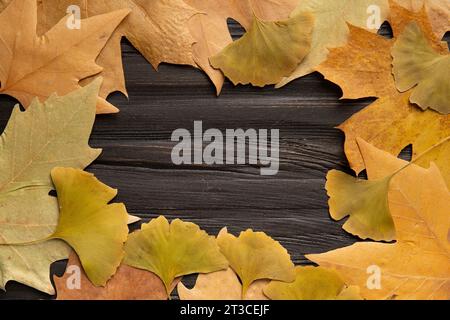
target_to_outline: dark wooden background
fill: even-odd
[[[140,216],[146,221],[159,215],[195,222],[212,235],[225,226],[235,235],[248,228],[266,232],[287,248],[296,264],[307,264],[304,254],[322,252],[352,244],[356,239],[341,230],[341,224],[331,220],[328,215],[327,196],[324,188],[326,172],[334,168],[349,171],[343,149],[344,136],[335,127],[369,104],[371,100],[339,101],[341,92],[338,87],[324,80],[321,75],[315,74],[302,78],[279,90],[271,88],[234,87],[227,81],[222,94],[217,99],[212,85],[201,71],[186,66],[161,65],[159,72],[154,71],[151,65],[124,39],[123,54],[129,99],[114,93],[109,100],[122,110],[118,115],[99,116],[92,135],[91,146],[104,148],[103,155],[87,169],[108,185],[120,189],[117,201],[125,203],[130,213]],[[194,120],[202,120],[205,128],[233,129],[238,128],[253,128],[280,129],[280,172],[276,177],[261,177],[258,168],[249,166],[173,166],[170,155],[174,144],[170,140],[173,130],[180,128],[192,129]],[[0,299],[23,299],[52,298],[20,284],[11,281],[7,286],[7,293],[0,292]],[[0,100],[0,131],[5,126],[15,101],[11,98],[2,96]],[[62,274],[65,262],[53,264],[52,273]],[[237,24],[231,23],[230,28],[236,37],[243,33]],[[389,35],[389,28],[383,28],[383,34]],[[187,282],[193,284],[192,276]]]

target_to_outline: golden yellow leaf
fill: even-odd
[[[267,280],[258,280],[252,283],[248,289],[244,299],[242,296],[242,286],[235,272],[230,268],[223,271],[219,271],[207,274],[200,274],[193,289],[188,289],[180,282],[177,287],[178,294],[181,300],[267,300],[267,298],[263,292],[263,288],[270,282]]]
[[[55,231],[48,239],[60,239],[66,241],[77,253],[88,277],[95,286],[104,286],[109,279],[114,275],[124,256],[123,246],[128,236],[128,214],[123,203],[108,204],[117,194],[117,190],[111,188],[102,183],[91,174],[77,169],[69,168],[55,168],[50,172],[57,192],[60,211],[59,221]]]
[[[272,300],[361,300],[359,293],[359,288],[355,286],[347,287],[342,279],[337,272],[318,267],[308,267],[296,267],[296,278],[294,282],[288,283],[277,281],[270,282],[264,289],[264,293]]]
[[[130,266],[150,271],[158,275],[165,285],[168,295],[171,291],[171,285],[175,278],[185,275],[196,273],[208,273],[226,269],[229,263],[221,253],[214,237],[209,236],[206,232],[200,229],[197,225],[176,219],[170,225],[167,219],[161,216],[147,224],[143,224],[140,230],[131,234],[125,246],[125,256],[124,263]]]
[[[92,284],[86,275],[76,254],[72,251],[67,266],[66,271],[62,277],[53,276],[57,294],[57,300],[167,300],[168,298],[165,287],[161,280],[153,273],[124,265],[120,265],[116,273],[111,280],[109,280],[105,287],[97,287]]]
[[[331,217],[335,220],[340,220],[348,216],[349,217],[343,226],[344,230],[363,239],[383,240],[390,241],[395,239],[395,231],[393,222],[389,211],[388,198],[388,192],[391,179],[391,176],[384,177],[379,180],[361,180],[336,170],[333,170],[328,173],[326,187],[329,197],[329,205]]]
[[[450,113],[450,54],[442,55],[437,52],[431,47],[419,26],[414,22],[409,25],[399,37],[392,49],[393,63],[393,71],[396,85],[399,91],[404,92],[413,89],[409,101],[416,104],[424,110],[430,108],[444,114]]]
[[[327,57],[330,48],[342,46],[347,42],[349,31],[347,23],[375,32],[381,26],[373,24],[371,20],[371,15],[379,13],[378,22],[381,23],[387,18],[389,10],[388,0],[343,0],[339,1],[331,0],[304,0],[299,2],[297,7],[292,14],[292,16],[304,12],[311,12],[315,17],[315,25],[312,36],[312,47],[310,52],[291,75],[283,79],[276,87],[281,87],[298,78],[313,72]]]
[[[396,229],[397,242],[393,244],[366,242],[360,242],[348,247],[339,249],[322,254],[308,255],[307,258],[324,267],[337,270],[347,284],[360,286],[362,297],[368,299],[450,299],[450,244],[448,237],[450,222],[448,218],[450,198],[450,193],[437,167],[433,163],[428,170],[412,164],[398,173],[392,180],[389,196],[390,209]],[[386,176],[404,167],[408,163],[367,144],[361,149],[368,168],[376,179],[382,176]]]
[[[415,12],[420,11],[425,7],[427,13],[433,29],[434,34],[440,39],[443,37],[446,32],[450,30],[450,2],[445,0],[396,0],[394,1],[407,9]]]
[[[56,228],[59,212],[56,198],[48,195],[53,188],[50,172],[55,166],[71,166],[83,169],[99,156],[101,150],[89,148],[88,143],[95,117],[96,104],[101,78],[94,83],[62,97],[52,96],[42,104],[36,98],[25,112],[21,112],[19,106],[15,107],[0,142],[0,244],[29,242],[46,237]],[[55,294],[49,276],[50,266],[53,262],[67,258],[69,253],[69,248],[62,240],[53,240],[31,245],[0,245],[0,289],[5,289],[6,282],[13,280],[50,294]]]
[[[256,232],[249,230],[243,232],[237,237],[228,233],[225,227],[219,234],[217,240],[221,251],[229,261],[231,267],[237,274],[241,280],[242,284],[242,295],[245,296],[252,283],[257,280],[267,279],[291,282],[295,280],[295,268],[286,249],[282,247],[279,243],[262,232]]]
[[[77,5],[81,10],[81,18],[87,18],[117,10],[124,9],[130,10],[130,14],[117,28],[96,61],[103,69],[100,75],[105,79],[101,91],[101,97],[106,98],[111,92],[118,91],[127,94],[123,73],[120,41],[125,36],[157,70],[161,62],[190,65],[196,65],[192,57],[192,46],[194,42],[187,25],[188,20],[198,12],[190,7],[182,0],[101,0],[40,0],[39,5],[40,23],[37,30],[44,33],[54,24],[65,16],[68,6]],[[83,83],[90,82],[92,78],[86,78]]]
[[[232,38],[228,30],[227,19],[232,18],[239,22],[246,30],[250,29],[255,15],[264,21],[275,21],[288,19],[289,15],[298,3],[298,0],[242,0],[238,1],[228,0],[217,0],[213,1],[195,0],[185,0],[186,3],[196,9],[200,14],[194,15],[189,22],[189,29],[195,40],[193,47],[193,56],[194,60],[200,68],[206,72],[216,87],[217,94],[219,94],[223,85],[224,77],[221,71],[214,68],[210,65],[209,59],[217,54],[228,45],[232,43]]]
[[[127,16],[130,10],[120,10],[107,14],[83,20],[83,27],[78,30],[72,30],[66,27],[66,19],[61,20],[42,36],[36,36],[37,14],[36,0],[13,0],[7,8],[0,13],[0,54],[2,58],[0,62],[0,78],[1,84],[0,93],[11,95],[20,101],[26,109],[34,97],[38,97],[41,101],[46,99],[55,92],[60,95],[64,95],[80,87],[79,83],[82,79],[99,73],[101,69],[95,62],[95,60],[118,24]],[[116,108],[100,97],[97,106],[97,113],[105,113],[118,112]]]
[[[289,75],[304,58],[309,52],[311,45],[311,33],[313,26],[313,15],[304,13],[306,14],[300,14],[284,21],[270,22],[263,21],[256,17],[254,18],[252,26],[243,37],[229,45],[216,55],[210,59],[211,65],[215,68],[220,69],[235,85],[240,84],[250,84],[261,87],[279,82],[283,76]]]

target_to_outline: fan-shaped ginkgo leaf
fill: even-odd
[[[342,279],[337,272],[319,267],[314,267],[308,266],[306,267],[296,267],[296,278],[294,282],[288,283],[277,281],[273,281],[264,288],[264,293],[272,300],[361,300],[359,293],[359,288],[356,286],[347,287]]]
[[[77,253],[88,277],[95,286],[104,286],[116,271],[124,256],[123,246],[128,236],[128,229],[127,224],[129,218],[125,206],[119,203],[108,204],[117,194],[117,190],[111,188],[98,181],[92,174],[72,168],[54,168],[51,173],[52,178],[57,191],[60,214],[58,225],[50,239],[61,239],[67,242]]]
[[[430,45],[426,37],[417,24],[413,22],[409,25],[399,37],[392,49],[393,63],[393,72],[398,90],[402,92],[412,89],[412,93],[409,100],[424,109],[430,108],[444,114],[450,113],[450,54],[442,55],[434,50]]]
[[[181,300],[267,300],[267,298],[263,292],[263,288],[270,282],[267,280],[258,280],[252,283],[248,289],[244,298],[242,296],[242,286],[235,272],[230,268],[223,271],[219,271],[207,274],[200,274],[193,289],[188,289],[180,282],[177,287],[177,291]]]
[[[225,227],[219,234],[217,240],[221,250],[228,260],[232,269],[236,272],[241,280],[243,296],[245,296],[250,286],[254,281],[263,279],[278,280],[288,282],[294,281],[295,277],[295,268],[286,249],[282,247],[280,243],[271,238],[262,232],[256,232],[249,230],[241,233],[239,237],[229,234]]]
[[[210,59],[211,65],[216,68],[221,70],[235,85],[239,83],[244,84],[251,84],[257,86],[263,86],[279,82],[281,78],[290,74],[309,52],[311,44],[311,34],[313,26],[313,16],[308,13],[304,13],[295,16],[285,21],[273,22],[266,22],[254,17],[252,26],[243,37],[229,45],[218,54]]]
[[[379,180],[364,180],[353,177],[343,172],[333,170],[328,173],[326,187],[329,197],[329,204],[331,217],[336,220],[340,220],[347,216],[350,216],[343,226],[344,230],[363,239],[383,240],[390,241],[395,239],[395,231],[391,215],[389,211],[388,196],[389,186],[392,176],[389,176]]]
[[[125,264],[141,269],[147,270],[152,272],[159,276],[164,283],[168,294],[171,292],[171,285],[175,278],[188,274],[199,273],[208,273],[225,269],[229,266],[226,258],[221,254],[215,238],[210,236],[193,223],[189,223],[176,219],[170,225],[167,219],[161,216],[147,224],[143,224],[140,230],[131,234],[125,246],[126,255],[124,261]]]

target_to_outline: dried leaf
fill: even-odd
[[[192,223],[189,223],[176,219],[170,225],[167,219],[161,216],[147,224],[143,224],[140,230],[131,234],[125,246],[126,257],[125,255],[124,263],[130,266],[150,271],[158,275],[165,285],[168,295],[171,291],[171,285],[175,278],[185,275],[196,273],[208,273],[225,269],[229,266],[225,258],[220,252],[214,237],[209,236],[196,225]]]
[[[287,250],[282,247],[279,242],[274,240],[262,232],[256,232],[249,230],[243,232],[237,237],[228,233],[225,227],[219,234],[217,240],[221,251],[229,261],[231,267],[237,274],[241,280],[242,284],[242,295],[245,296],[252,283],[257,280],[267,279],[291,282],[295,280],[295,269]]]
[[[311,12],[315,17],[315,25],[312,36],[312,46],[311,51],[290,76],[284,78],[276,87],[281,87],[292,81],[315,71],[316,67],[326,60],[328,53],[328,49],[346,44],[349,33],[348,23],[361,28],[369,29],[369,23],[371,12],[369,9],[375,6],[379,9],[380,16],[379,17],[381,23],[387,18],[389,7],[387,0],[343,0],[339,1],[331,0],[302,0],[292,14],[295,15],[304,12]],[[378,30],[370,28],[370,31],[376,32]]]
[[[81,21],[83,26],[80,30],[71,30],[67,28],[65,19],[60,21],[42,36],[36,36],[37,14],[36,0],[13,0],[9,6],[0,14],[0,54],[2,58],[0,62],[0,93],[11,95],[20,101],[24,107],[28,107],[34,97],[38,97],[42,101],[46,99],[54,92],[64,95],[80,87],[79,82],[83,79],[98,73],[102,70],[94,61],[105,45],[112,32],[128,13],[128,10],[121,10]],[[97,108],[97,113],[107,113],[118,112],[116,108],[103,99],[99,98]]]
[[[414,22],[407,26],[396,42],[392,49],[393,63],[393,72],[398,90],[404,92],[412,89],[412,93],[410,97],[410,102],[419,105],[423,110],[430,108],[444,114],[450,113],[450,54],[442,55],[437,52],[432,48],[418,25]]]
[[[194,41],[188,29],[188,20],[198,12],[190,7],[182,0],[105,0],[101,1],[95,0],[41,0],[39,10],[42,19],[38,29],[42,32],[48,30],[54,23],[65,16],[67,8],[71,5],[79,6],[83,18],[91,17],[117,10],[124,9],[131,10],[130,14],[116,30],[96,61],[104,69],[100,74],[105,80],[100,94],[105,99],[111,92],[118,91],[127,94],[125,84],[122,65],[121,50],[120,44],[122,37],[126,37],[144,56],[156,70],[161,62],[191,65],[196,65],[192,57],[192,45]],[[86,26],[82,22],[82,29]],[[89,78],[84,82],[93,80]]]
[[[263,86],[279,82],[281,78],[290,74],[309,52],[311,44],[311,33],[313,26],[313,16],[310,14],[300,14],[284,21],[270,22],[263,21],[256,17],[253,20],[252,26],[242,38],[229,45],[218,54],[210,59],[211,65],[215,68],[220,69],[235,85],[240,84],[250,84],[263,87]]]
[[[270,282],[267,280],[258,280],[252,283],[248,289],[244,299],[242,297],[242,286],[235,272],[230,268],[223,271],[219,271],[207,274],[200,274],[193,289],[188,289],[180,282],[177,287],[178,294],[181,300],[268,300],[267,298],[263,293],[263,288]]]
[[[51,169],[57,166],[70,166],[83,169],[99,156],[100,150],[90,149],[88,142],[95,116],[95,106],[101,79],[64,97],[51,96],[44,104],[35,99],[26,112],[21,112],[19,106],[15,107],[7,126],[0,140],[0,212],[0,243],[17,243],[33,241],[48,236],[56,227],[59,212],[56,198],[47,195],[53,188],[50,173]],[[68,258],[69,248],[63,241],[53,240],[48,242],[25,246],[0,245],[0,288],[4,289],[8,280],[14,280],[50,294],[55,293],[49,278],[49,265],[55,261]]]
[[[433,31],[436,36],[441,39],[446,32],[450,30],[450,2],[446,0],[394,0],[399,4],[409,10],[417,12],[422,10],[424,6],[430,21],[432,25]]]
[[[335,270],[339,272],[347,284],[360,286],[362,298],[371,299],[450,299],[450,244],[448,237],[450,222],[448,218],[448,205],[450,201],[450,193],[437,167],[433,163],[428,170],[412,164],[400,172],[393,178],[389,195],[389,203],[397,234],[397,242],[393,244],[366,242],[361,242],[345,248],[339,249],[322,254],[310,255],[306,257],[321,266]],[[386,176],[404,167],[408,163],[367,144],[361,149],[368,168],[376,179],[382,176]],[[381,283],[376,284],[378,276]]]
[[[76,254],[73,251],[70,256],[66,271],[62,277],[54,277],[54,280],[57,293],[57,300],[166,300],[168,298],[165,287],[161,280],[154,274],[150,272],[130,267],[126,265],[120,265],[114,277],[107,283],[105,287],[97,287],[93,285],[87,277]]]
[[[347,287],[338,273],[319,267],[296,267],[296,278],[294,282],[290,283],[286,283],[278,281],[273,281],[265,287],[264,292],[270,299],[275,300],[361,300],[359,293],[359,288],[355,286]]]
[[[348,216],[349,217],[343,226],[344,230],[363,239],[383,240],[390,241],[395,239],[395,229],[389,209],[388,200],[388,192],[391,179],[391,175],[378,180],[361,180],[336,170],[328,172],[326,188],[330,199],[329,201],[330,213],[334,220],[340,220]]]
[[[250,29],[255,15],[264,21],[275,21],[288,19],[289,15],[298,3],[298,0],[242,0],[238,1],[228,0],[217,0],[213,1],[195,0],[185,0],[186,3],[194,8],[201,13],[192,17],[189,22],[189,29],[195,40],[193,47],[193,57],[198,66],[207,73],[216,87],[218,95],[223,87],[224,77],[221,71],[213,68],[210,64],[209,59],[217,54],[228,45],[232,43],[232,38],[228,30],[227,19],[232,18],[240,23],[246,30]]]
[[[124,205],[120,203],[108,204],[117,194],[117,190],[111,188],[102,183],[91,174],[83,171],[71,168],[54,168],[51,174],[58,196],[60,212],[59,220],[56,229],[49,239],[60,239],[66,241],[77,253],[88,277],[95,286],[104,286],[109,279],[113,276],[122,261],[124,254],[123,246],[128,237],[128,214]]]

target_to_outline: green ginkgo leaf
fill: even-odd
[[[311,44],[311,36],[314,20],[312,15],[308,13],[302,13],[291,18],[285,21],[269,22],[263,21],[255,16],[251,27],[243,37],[227,46],[218,54],[210,59],[211,65],[215,68],[220,69],[235,85],[240,84],[251,84],[255,86],[263,86],[277,83],[285,76],[289,75],[305,57],[309,52]]]
[[[97,100],[101,79],[97,79],[94,83],[62,97],[54,95],[42,104],[36,98],[26,111],[21,112],[19,106],[15,107],[7,126],[0,140],[0,289],[4,289],[7,281],[14,280],[50,294],[55,294],[50,279],[50,266],[53,262],[68,258],[70,249],[63,241],[55,240],[29,245],[5,245],[9,243],[22,243],[44,238],[55,230],[58,220],[58,205],[55,197],[49,196],[49,192],[53,189],[50,173],[54,167],[65,166],[83,169],[99,156],[100,150],[90,148],[88,143],[95,117]]]
[[[442,55],[437,52],[433,49],[419,26],[414,22],[406,27],[404,31],[399,37],[392,49],[393,63],[393,72],[398,91],[404,92],[412,89],[410,101],[418,105],[424,110],[430,108],[443,114],[450,114],[450,54]]]
[[[389,210],[388,197],[389,186],[392,176],[387,177],[379,180],[365,180],[357,178],[336,170],[333,170],[328,173],[327,178],[326,188],[329,198],[329,208],[331,217],[336,220],[340,220],[348,216],[349,217],[343,226],[344,230],[363,239],[383,240],[390,241],[395,239],[395,227]]]
[[[56,229],[50,239],[60,239],[65,241],[75,250],[79,257],[86,274],[92,283],[97,286],[104,286],[109,279],[114,275],[122,260],[124,255],[123,247],[128,235],[128,229],[127,225],[129,218],[124,204],[120,203],[108,204],[117,194],[117,190],[111,188],[102,183],[91,174],[83,171],[71,168],[53,168],[51,175],[57,192],[60,211],[59,221]]]
[[[228,233],[225,227],[219,234],[217,239],[221,252],[225,255],[229,262],[231,267],[238,275],[242,283],[242,296],[246,296],[247,290],[254,281],[265,279],[278,280],[287,282],[291,282],[295,280],[295,268],[287,251],[281,244],[262,232],[256,232],[249,230],[241,233],[238,238],[233,235]]]
[[[264,288],[264,294],[272,300],[359,300],[363,299],[359,295],[359,288],[356,286],[347,287],[337,272],[332,270],[328,270],[324,268],[307,266],[308,267],[296,267],[296,278],[294,282],[288,283],[277,281],[273,281]]]
[[[124,263],[130,266],[150,271],[156,274],[164,282],[168,295],[171,291],[171,286],[175,278],[185,275],[196,273],[207,273],[227,269],[228,263],[225,257],[221,254],[215,238],[210,236],[196,225],[192,223],[184,222],[178,219],[169,224],[166,218],[161,216],[147,224],[143,224],[140,230],[131,234],[125,246],[125,256]]]

